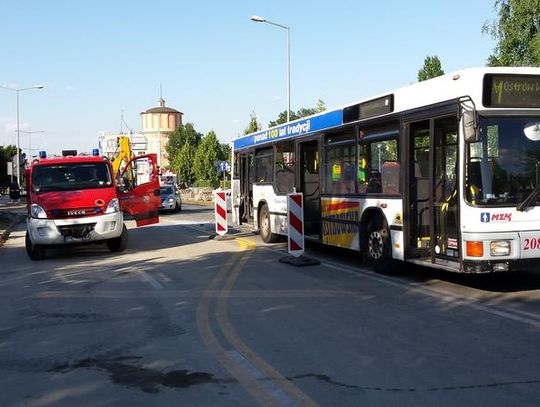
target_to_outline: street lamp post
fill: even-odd
[[[42,85],[35,85],[31,87],[23,88],[16,88],[0,85],[0,89],[1,88],[17,92],[16,93],[17,119],[17,143],[16,164],[17,186],[21,187],[20,178],[20,131],[20,125],[19,102],[19,93],[23,91],[35,89],[42,89],[45,87]]]
[[[291,121],[290,120],[290,110],[291,106],[290,99],[291,77],[291,73],[290,67],[291,63],[290,56],[290,26],[283,25],[273,22],[267,20],[259,16],[255,15],[251,17],[252,21],[260,23],[265,23],[279,27],[285,29],[287,32],[287,122]]]
[[[30,159],[32,156],[32,147],[31,138],[32,134],[40,133],[44,133],[44,130],[30,131],[19,130],[21,134],[22,133],[30,135],[29,136],[29,146],[28,151],[29,149]]]

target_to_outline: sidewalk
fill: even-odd
[[[0,195],[0,246],[7,238],[11,229],[17,224],[24,220],[25,214],[25,207],[26,203],[24,198],[17,201],[11,201],[9,196],[4,195]]]

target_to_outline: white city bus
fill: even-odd
[[[393,259],[458,272],[487,272],[519,269],[540,264],[540,68],[475,68],[460,71],[415,84],[346,106],[241,137],[234,141],[232,196],[235,203],[234,220],[253,224],[265,242],[270,242],[287,233],[286,194],[295,190],[304,194],[304,214],[306,239],[363,252],[376,266],[384,266]]]

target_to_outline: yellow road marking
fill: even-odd
[[[227,315],[227,305],[233,286],[246,263],[256,248],[256,243],[249,239],[237,238],[236,241],[239,247],[240,251],[229,258],[221,270],[217,273],[204,293],[197,308],[197,326],[206,346],[215,358],[237,379],[242,386],[261,406],[282,406],[285,398],[286,404],[312,407],[318,405],[291,382],[284,377],[243,342],[234,329]],[[250,369],[238,362],[238,358],[234,358],[234,352],[228,351],[222,346],[212,330],[209,316],[211,301],[215,296],[215,290],[220,290],[216,310],[217,322],[225,337],[232,347],[254,368],[272,382],[274,389],[269,388],[268,383],[262,383]]]

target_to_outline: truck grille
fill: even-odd
[[[89,207],[85,208],[81,208],[59,209],[54,209],[50,211],[51,218],[57,218],[55,219],[64,218],[78,218],[83,217],[94,216],[99,215],[103,213],[103,209],[99,207]]]
[[[67,225],[62,226],[58,226],[58,229],[62,236],[66,237],[83,238],[87,236],[93,230],[96,223],[88,223],[90,224]]]

